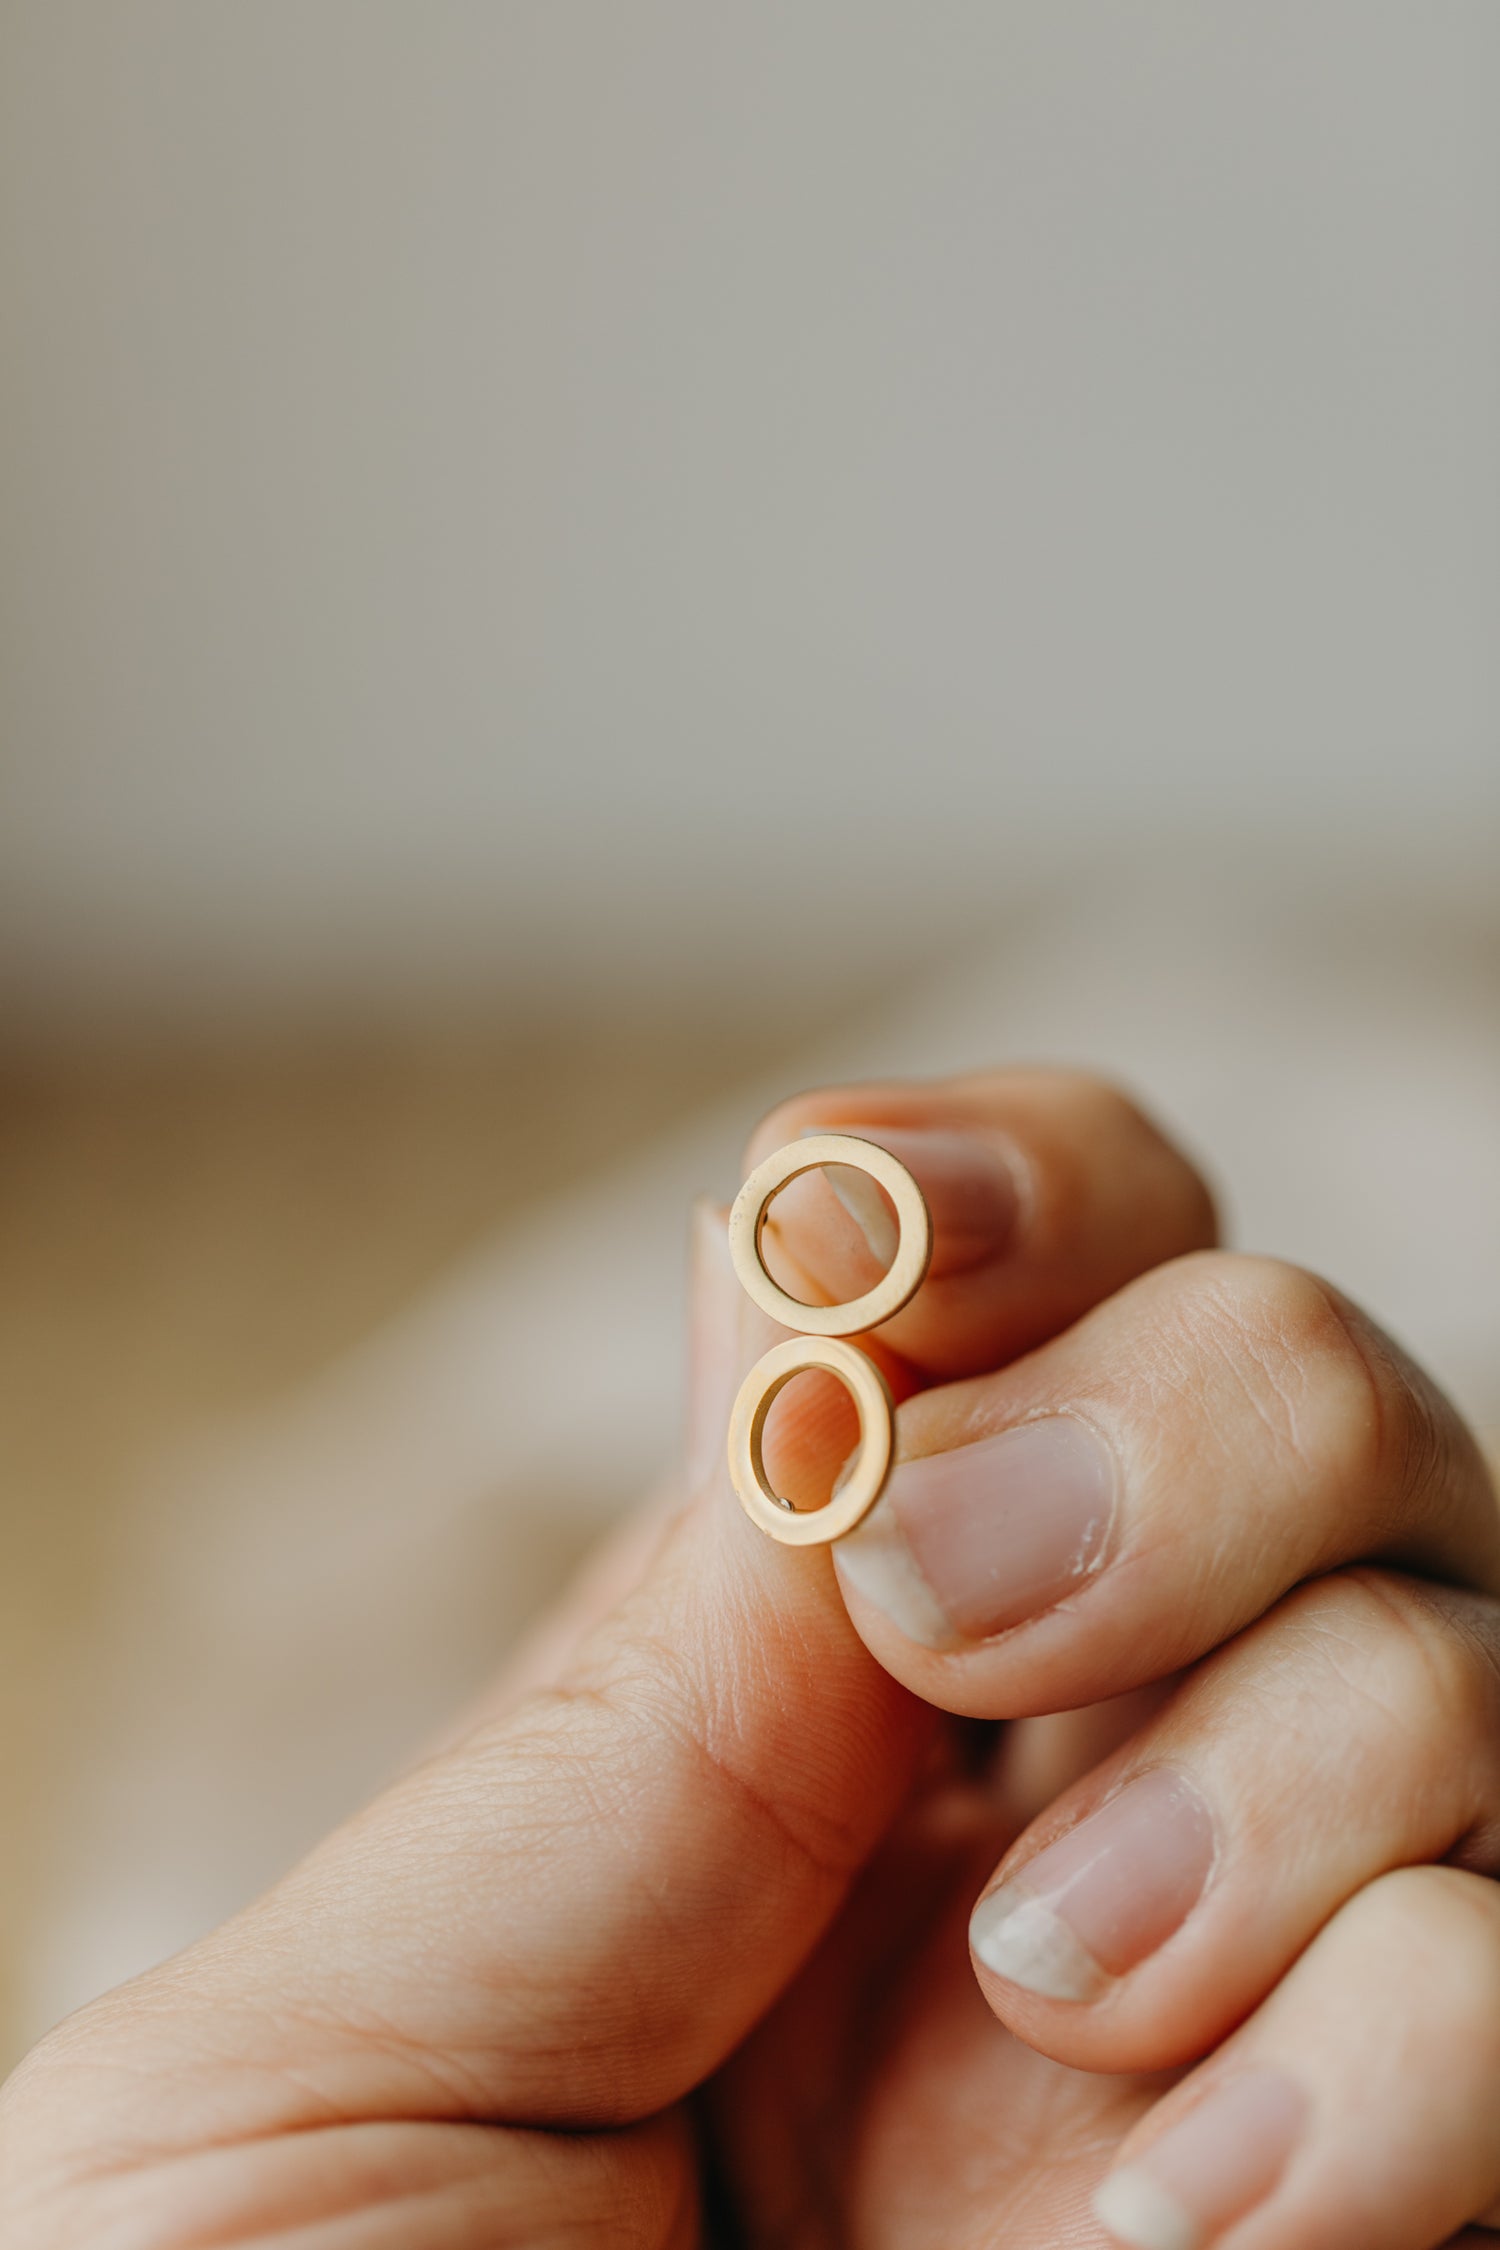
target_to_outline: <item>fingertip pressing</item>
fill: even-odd
[[[959,1640],[945,1611],[915,1563],[888,1503],[881,1501],[855,1532],[836,1544],[833,1551],[837,1574],[842,1588],[850,1588],[892,1622],[907,1638],[936,1653],[954,1648]]]

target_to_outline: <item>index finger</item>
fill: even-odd
[[[807,1092],[771,1111],[752,1138],[746,1170],[777,1149],[812,1132],[843,1131],[875,1142],[899,1158],[922,1188],[934,1221],[933,1255],[926,1278],[911,1303],[879,1329],[879,1339],[926,1381],[944,1380],[991,1370],[1050,1338],[1139,1274],[1217,1239],[1213,1199],[1198,1170],[1128,1096],[1105,1081],[1070,1071],[1013,1068],[927,1083],[879,1082]],[[844,1303],[871,1288],[895,1252],[894,1214],[873,1181],[843,1170],[805,1173],[776,1197],[766,1217],[767,1257],[783,1287],[812,1303]]]

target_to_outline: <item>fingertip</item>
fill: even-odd
[[[723,1452],[724,1436],[744,1357],[742,1300],[729,1253],[726,1208],[704,1195],[692,1204],[689,1223],[687,1368],[685,1449],[688,1489],[695,1492],[712,1473]]]
[[[841,1592],[854,1595],[851,1612],[864,1607],[872,1610],[918,1648],[937,1653],[958,1645],[951,1622],[915,1563],[891,1512],[878,1505],[864,1524],[834,1547],[834,1562]]]

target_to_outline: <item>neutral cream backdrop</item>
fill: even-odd
[[[1177,833],[1307,834],[1326,849],[1383,844],[1441,865],[1500,821],[1500,417],[1500,9],[1483,0],[477,0],[8,0],[0,13],[0,571],[0,958],[29,1019],[103,1005],[429,1007],[466,990],[716,991],[769,969],[850,991],[878,964],[935,946],[1080,855]]]

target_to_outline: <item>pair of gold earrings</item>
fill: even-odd
[[[889,1152],[862,1138],[837,1133],[808,1136],[768,1157],[748,1177],[731,1210],[728,1235],[734,1270],[749,1296],[779,1324],[799,1332],[764,1354],[744,1381],[732,1411],[728,1440],[728,1471],[745,1511],[762,1530],[784,1544],[806,1546],[838,1540],[856,1527],[878,1500],[889,1475],[894,1444],[894,1405],[884,1375],[867,1355],[843,1339],[876,1328],[899,1312],[914,1296],[926,1274],[932,1251],[932,1222],[926,1202],[912,1174]],[[773,1198],[800,1175],[827,1165],[847,1165],[868,1174],[891,1198],[898,1221],[898,1243],[890,1269],[870,1291],[841,1305],[817,1306],[800,1303],[776,1285],[763,1262],[762,1235]],[[854,1400],[860,1423],[859,1451],[828,1504],[801,1512],[779,1497],[769,1485],[763,1458],[764,1429],[774,1398],[797,1374],[811,1370],[827,1371],[843,1382]]]

